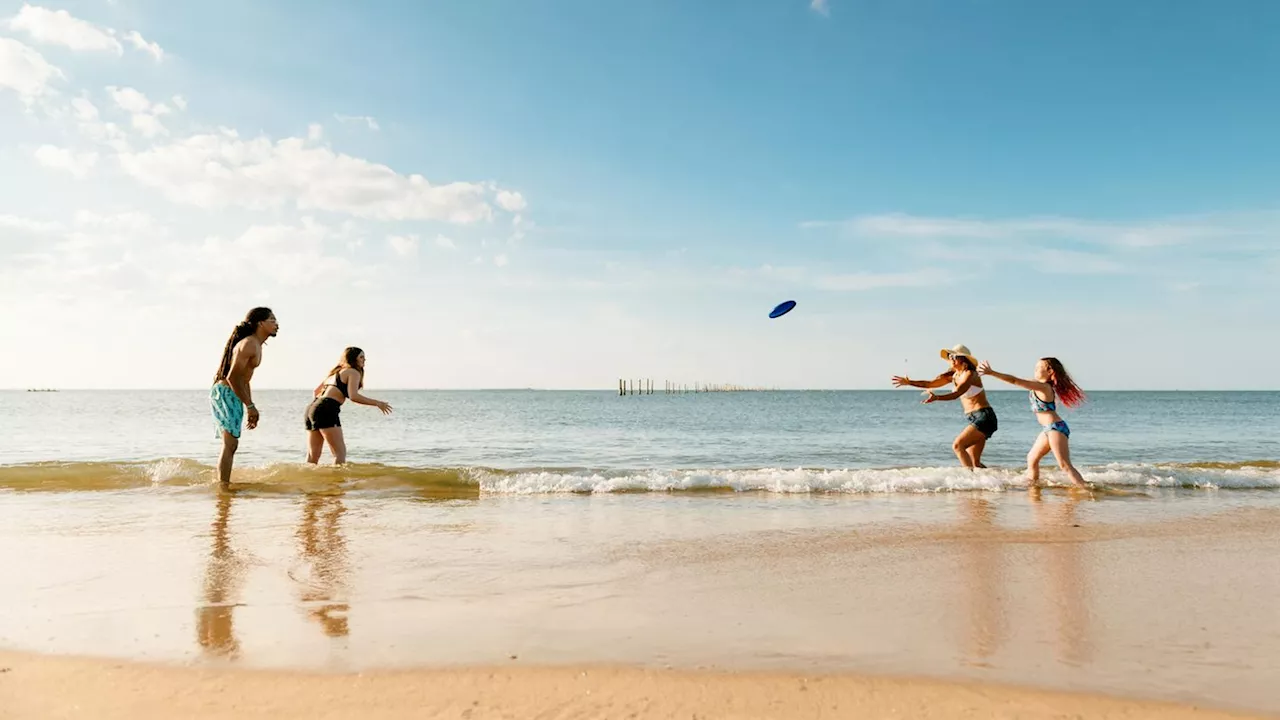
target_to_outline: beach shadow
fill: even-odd
[[[233,611],[237,603],[234,599],[242,578],[244,565],[230,543],[229,524],[235,489],[219,489],[215,506],[215,516],[212,526],[212,542],[207,562],[202,594],[203,604],[197,608],[197,643],[207,655],[233,660],[239,657],[240,645],[235,633]]]
[[[295,535],[307,573],[305,577],[293,577],[300,585],[299,600],[308,617],[317,622],[326,636],[333,638],[346,637],[349,633],[348,614],[350,605],[344,601],[349,564],[346,541],[341,528],[341,521],[346,509],[339,493],[310,493],[304,500],[300,525]]]
[[[1029,493],[1038,526],[1046,531],[1065,536],[1061,540],[1043,545],[1050,595],[1056,612],[1057,638],[1056,646],[1059,660],[1065,664],[1078,666],[1090,662],[1093,654],[1090,627],[1090,611],[1091,591],[1083,556],[1084,544],[1070,537],[1072,529],[1080,527],[1076,516],[1080,501],[1090,499],[1090,495],[1079,493],[1068,493],[1062,503],[1046,503],[1038,489],[1031,489]]]

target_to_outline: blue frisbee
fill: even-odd
[[[791,311],[797,304],[795,300],[787,300],[776,306],[769,314],[770,319],[777,318]]]

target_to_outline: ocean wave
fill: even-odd
[[[274,462],[260,467],[236,467],[232,485],[244,490],[278,493],[341,491],[411,495],[446,499],[498,495],[625,493],[661,492],[674,493],[755,492],[785,494],[833,493],[837,494],[938,493],[965,491],[1001,491],[1026,487],[1021,468],[995,468],[970,472],[958,467],[897,467],[836,469],[809,468],[597,470],[578,468],[495,469],[482,467],[418,468],[373,464],[354,464],[337,467]],[[113,491],[146,488],[182,490],[214,487],[214,468],[191,459],[168,458],[145,462],[47,462],[0,466],[0,491]],[[1111,464],[1081,468],[1087,480],[1106,487],[1208,489],[1280,489],[1280,462],[1269,460],[1148,464]],[[1051,465],[1042,473],[1046,483],[1061,485],[1065,479]]]

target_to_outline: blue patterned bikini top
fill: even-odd
[[[1042,400],[1036,395],[1035,391],[1029,391],[1032,411],[1037,413],[1046,412],[1056,412],[1056,401],[1050,401],[1047,402]]]

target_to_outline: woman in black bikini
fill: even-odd
[[[327,442],[334,457],[334,464],[344,464],[346,457],[346,448],[340,421],[341,406],[348,398],[354,402],[376,407],[386,415],[392,412],[391,404],[361,395],[366,357],[359,347],[349,347],[344,350],[339,363],[330,372],[328,376],[314,391],[314,399],[305,412],[305,426],[308,433],[308,445],[307,462],[314,464],[318,462],[324,443]]]

